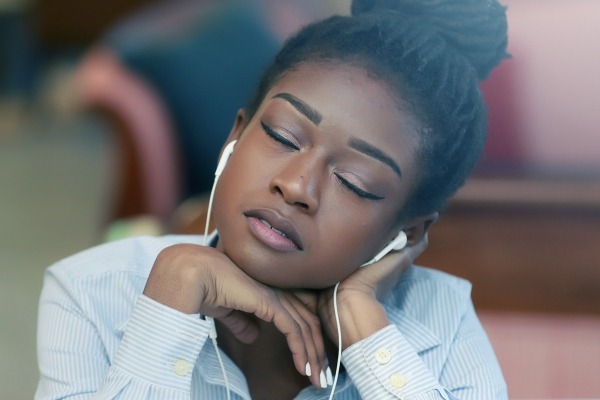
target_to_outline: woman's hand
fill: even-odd
[[[385,256],[378,262],[357,270],[347,278],[340,282],[337,293],[337,303],[342,331],[342,345],[343,349],[371,335],[389,324],[385,310],[379,301],[396,285],[401,275],[426,248],[429,242],[426,234],[419,241],[397,252],[393,252]],[[338,343],[337,327],[335,320],[333,297],[333,287],[320,293],[317,306],[320,319],[327,334],[334,343]],[[311,300],[309,296],[299,294],[305,303],[310,306]]]
[[[218,319],[243,343],[252,343],[259,333],[255,317],[267,322],[271,322],[285,336],[297,370],[305,376],[307,362],[313,371],[320,371],[325,369],[325,352],[318,317],[306,308],[302,303],[283,293],[258,282],[247,275],[224,254],[210,247],[187,244],[179,244],[164,249],[157,258],[150,274],[144,290],[145,295],[167,306],[185,313],[192,314],[198,313]],[[311,382],[318,387],[321,387],[318,373],[311,373]]]

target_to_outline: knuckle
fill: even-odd
[[[301,334],[302,330],[300,325],[297,320],[292,320],[292,327],[293,333],[297,334]]]
[[[311,327],[311,330],[316,331],[320,331],[321,327],[321,321],[319,317],[313,314],[311,314],[308,318],[308,322]]]
[[[203,275],[203,263],[199,263],[197,258],[198,254],[195,245],[181,244],[177,244],[163,249],[158,255],[154,267],[161,275],[165,275],[172,279],[182,282],[197,282]]]
[[[311,327],[309,323],[307,323],[307,321],[303,319],[299,319],[301,320],[296,320],[296,322],[298,325],[302,333],[307,334],[311,331]]]
[[[259,294],[262,301],[260,302],[262,303],[264,307],[272,308],[274,304],[279,304],[279,300],[277,294],[273,291],[265,287],[264,287],[260,289],[260,293]]]
[[[277,313],[277,309],[279,309],[279,304],[277,296],[274,292],[266,288],[261,288],[259,294],[259,299],[257,311],[257,316],[265,321],[270,322],[274,320]]]

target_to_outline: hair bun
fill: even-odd
[[[487,77],[494,67],[498,65],[503,58],[507,57],[506,49],[507,45],[507,25],[505,9],[497,0],[352,0],[351,13],[355,16],[366,13],[384,13],[389,15],[390,11],[398,13],[400,17],[418,18],[435,30],[453,47],[461,54],[468,59],[477,71],[479,79],[483,80]]]

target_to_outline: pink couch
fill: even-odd
[[[511,399],[600,399],[600,316],[568,315],[553,315],[518,313],[482,312],[480,317],[494,347],[506,378]]]

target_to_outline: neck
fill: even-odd
[[[285,399],[292,399],[304,388],[310,384],[307,378],[296,371],[291,354],[284,336],[271,324],[263,321],[258,321],[260,333],[256,341],[251,344],[244,344],[232,335],[229,330],[217,322],[217,328],[219,340],[219,348],[227,354],[244,374],[249,388],[252,399],[271,399],[273,393],[278,393],[278,398]]]

